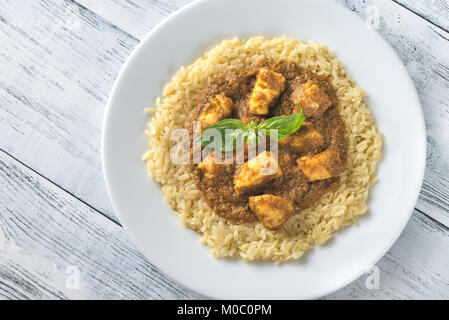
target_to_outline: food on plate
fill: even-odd
[[[367,209],[368,188],[376,182],[376,166],[381,156],[381,136],[376,127],[370,111],[363,101],[365,94],[345,72],[342,64],[327,47],[311,42],[307,43],[285,37],[270,38],[254,37],[243,40],[236,39],[223,41],[189,66],[181,69],[165,87],[162,98],[157,100],[157,111],[149,124],[150,148],[145,157],[150,175],[161,184],[162,191],[167,201],[177,214],[182,224],[200,232],[202,242],[209,246],[214,256],[241,258],[248,260],[271,260],[278,263],[297,259],[315,245],[319,245],[331,238],[334,232],[356,221]],[[189,154],[190,163],[174,163],[170,157],[172,148],[181,144]],[[172,132],[180,129],[187,131],[180,139],[172,139]],[[199,161],[193,161],[199,153]]]

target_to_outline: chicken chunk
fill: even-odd
[[[299,167],[309,181],[324,180],[338,175],[344,171],[344,167],[338,152],[334,148],[330,148],[316,155],[304,156],[296,160]]]
[[[311,123],[305,122],[299,131],[293,135],[287,137],[279,141],[279,145],[288,145],[292,147],[295,151],[299,153],[305,150],[310,150],[315,149],[320,147],[324,144],[324,140],[322,135],[318,131],[314,129]]]
[[[268,114],[270,105],[271,107],[279,95],[284,89],[285,83],[285,79],[283,75],[272,71],[265,68],[261,68],[258,73],[255,85],[250,97],[249,104],[249,108],[251,113],[258,115],[264,115]]]
[[[200,164],[198,164],[198,168],[204,173],[204,177],[207,179],[213,179],[219,176],[220,166],[220,164],[217,164],[215,158],[214,151],[212,151],[206,156]]]
[[[249,205],[251,210],[255,213],[258,218],[266,228],[270,229],[274,229],[278,227],[282,224],[293,214],[294,210],[293,203],[281,197],[269,194],[262,195],[249,197]]]
[[[224,93],[217,95],[209,101],[209,102],[204,108],[201,114],[198,119],[198,120],[201,125],[197,127],[200,132],[206,129],[216,123],[231,116],[233,108],[233,103],[231,99],[227,97]]]
[[[234,179],[234,185],[236,193],[239,194],[245,193],[263,185],[264,184],[282,175],[281,167],[280,169],[277,159],[273,153],[269,151],[263,151],[256,157],[243,164]]]
[[[332,102],[328,95],[315,83],[312,81],[308,81],[307,83],[299,85],[298,87],[294,89],[291,95],[291,101],[296,105],[294,110],[295,114],[300,112],[299,103],[302,105],[306,117],[317,116],[322,115],[332,104]]]

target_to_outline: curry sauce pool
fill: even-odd
[[[344,171],[347,155],[347,146],[345,136],[345,126],[337,110],[338,101],[333,87],[329,80],[302,69],[292,62],[280,62],[264,62],[261,66],[232,72],[221,78],[212,80],[200,94],[192,120],[199,120],[202,130],[224,119],[235,118],[248,124],[252,121],[259,123],[271,117],[297,113],[299,103],[305,107],[306,120],[297,132],[280,140],[276,156],[277,176],[272,178],[268,175],[262,176],[255,170],[245,170],[246,164],[232,164],[214,163],[213,159],[217,157],[222,158],[221,151],[217,150],[213,151],[214,157],[208,156],[193,169],[197,187],[202,191],[208,204],[216,213],[234,223],[254,222],[259,218],[264,226],[274,230],[287,220],[294,211],[290,208],[302,209],[310,206],[315,202],[327,191],[337,186],[339,180],[338,176]],[[250,209],[250,199],[263,195],[267,201],[255,202]],[[239,182],[243,179],[247,180],[246,192],[240,192]],[[267,80],[263,84],[259,84],[261,75]],[[264,92],[258,94],[259,87],[264,85]],[[250,161],[247,152],[244,161]],[[237,152],[231,152],[235,160]]]

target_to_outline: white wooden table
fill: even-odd
[[[0,7],[0,299],[70,299],[74,298],[91,299],[181,299],[201,297],[167,278],[140,254],[124,232],[110,205],[103,180],[100,158],[101,124],[109,92],[120,68],[132,50],[146,33],[169,14],[186,4],[190,0],[2,0]],[[326,299],[358,299],[449,298],[449,2],[445,0],[336,0],[364,18],[375,5],[380,14],[379,31],[398,53],[413,79],[419,92],[426,118],[428,150],[426,175],[420,198],[410,221],[398,241],[377,265],[380,270],[380,289],[367,289],[367,274]]]

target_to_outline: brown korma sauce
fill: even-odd
[[[294,88],[299,84],[312,80],[319,84],[319,87],[331,98],[332,104],[322,115],[305,118],[309,127],[311,126],[320,133],[323,138],[324,142],[320,147],[306,146],[299,152],[290,146],[279,142],[278,157],[279,165],[283,173],[281,177],[277,178],[248,194],[236,195],[234,188],[234,177],[241,165],[231,164],[220,164],[220,176],[215,180],[206,179],[197,165],[193,165],[195,180],[197,186],[203,193],[208,204],[218,214],[235,223],[251,222],[258,219],[249,207],[248,200],[249,196],[265,194],[271,194],[282,197],[293,202],[296,209],[301,209],[311,206],[327,191],[336,186],[339,178],[333,177],[328,179],[309,182],[300,169],[296,161],[300,156],[317,154],[331,147],[336,148],[343,163],[346,163],[347,153],[347,146],[345,136],[345,126],[337,110],[337,98],[333,87],[328,79],[319,77],[298,67],[296,64],[288,62],[266,62],[259,67],[253,69],[230,73],[224,77],[211,81],[200,95],[197,101],[197,107],[193,115],[193,120],[197,120],[207,102],[218,94],[225,93],[234,103],[232,118],[236,118],[248,123],[253,120],[258,123],[273,116],[288,115],[292,114],[295,106],[289,98]],[[285,77],[285,88],[266,116],[260,116],[251,114],[248,109],[248,101],[255,83],[257,72],[262,66],[281,74]],[[304,129],[304,124],[295,135],[300,135]]]

